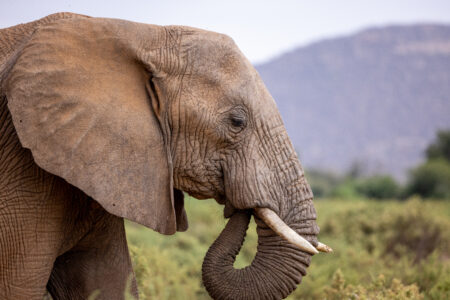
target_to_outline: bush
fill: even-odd
[[[315,197],[319,198],[330,197],[345,199],[351,199],[363,197],[378,199],[391,199],[396,198],[399,194],[401,189],[395,180],[391,177],[387,175],[380,175],[362,178],[360,177],[355,177],[358,172],[353,170],[346,175],[337,175],[333,173],[321,170],[308,170],[307,176]]]
[[[405,211],[393,213],[391,218],[387,218],[381,223],[376,231],[380,234],[385,246],[384,255],[390,255],[399,258],[408,255],[412,258],[412,262],[415,264],[426,258],[438,249],[442,252],[448,252],[448,247],[449,239],[443,237],[446,235],[445,230],[447,223],[433,217],[434,216],[423,209],[423,203],[419,200],[414,198],[409,200],[405,207]]]
[[[411,171],[406,190],[406,195],[411,195],[416,194],[423,197],[444,198],[450,198],[450,163],[446,160],[442,158],[430,160],[415,169]]]
[[[354,286],[346,283],[342,273],[339,268],[333,276],[331,285],[325,289],[326,299],[330,300],[353,299],[366,299],[389,300],[419,300],[424,298],[424,295],[420,293],[416,284],[408,285],[403,285],[401,281],[397,279],[392,279],[391,283],[388,284],[383,274],[379,275],[377,279],[372,282],[366,287],[359,285]]]
[[[392,199],[397,197],[399,193],[400,189],[396,181],[392,177],[385,175],[384,176],[378,175],[380,176],[375,176],[360,180],[360,182],[356,184],[356,189],[360,194],[369,198],[384,199]]]
[[[206,292],[198,279],[199,274],[190,274],[189,267],[180,265],[171,257],[170,252],[158,247],[148,247],[140,249],[135,246],[130,246],[130,252],[133,262],[133,266],[138,283],[140,299],[196,299],[200,296],[207,297]]]
[[[357,191],[356,182],[354,179],[348,179],[336,186],[331,192],[329,196],[341,199],[351,199],[360,198],[362,195]]]
[[[428,160],[436,159],[441,158],[450,161],[450,130],[446,130],[448,131],[439,131],[437,134],[437,138],[435,142],[428,146],[426,150],[426,155]]]

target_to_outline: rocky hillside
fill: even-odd
[[[387,172],[399,178],[404,177],[408,169],[420,162],[424,149],[434,137],[437,129],[450,128],[450,25],[422,25],[396,26],[369,29],[351,36],[325,40],[294,50],[257,67],[264,81],[277,102],[289,133],[305,166],[344,171],[355,161],[363,163],[370,172]]]

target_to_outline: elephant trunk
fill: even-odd
[[[306,273],[306,268],[309,266],[311,255],[300,250],[295,246],[287,242],[266,225],[263,221],[256,217],[258,240],[257,253],[251,265],[242,269],[234,269],[233,264],[243,243],[251,214],[246,211],[237,211],[230,219],[223,231],[209,249],[205,257],[202,268],[204,285],[211,296],[215,299],[279,299],[287,297],[296,287]],[[318,228],[313,220],[304,220],[294,228],[296,232],[311,237],[311,242],[317,246],[315,236],[318,232]]]

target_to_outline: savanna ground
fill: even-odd
[[[333,247],[335,253],[315,255],[308,270],[308,275],[304,277],[300,286],[288,299],[450,299],[450,201],[425,201],[418,198],[411,198],[405,201],[377,201],[361,199],[344,200],[332,199],[314,200],[318,215],[318,223],[321,229],[320,240]],[[208,248],[223,228],[226,222],[223,217],[222,207],[212,200],[201,201],[186,197],[186,209],[190,224],[188,231],[170,236],[164,236],[138,225],[128,222],[126,227],[128,239],[142,299],[210,299],[201,282],[201,266],[203,258]],[[234,266],[241,269],[250,263],[255,254],[257,241],[253,219],[243,248]]]

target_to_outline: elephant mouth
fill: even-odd
[[[253,213],[262,220],[263,220],[266,225],[287,242],[296,246],[301,250],[313,255],[320,252],[329,253],[333,252],[333,249],[327,245],[323,243],[319,242],[314,246],[307,240],[291,228],[272,210],[268,208],[260,208],[258,207],[253,209]],[[224,215],[227,218],[231,217],[236,210],[236,209],[223,199],[222,199],[225,204]],[[220,202],[216,199],[217,203],[222,203]]]

